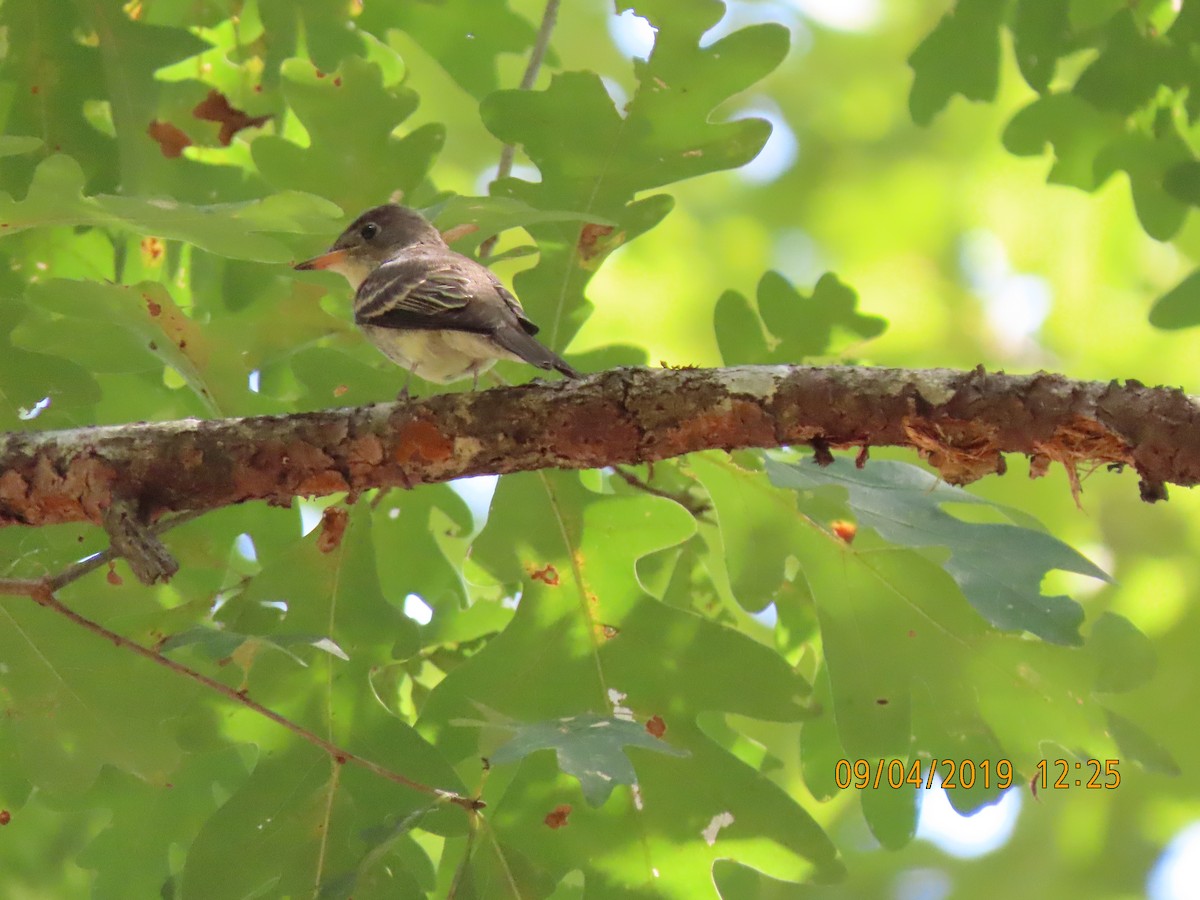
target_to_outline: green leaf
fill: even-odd
[[[1094,191],[1101,182],[1096,170],[1096,159],[1107,145],[1123,132],[1120,117],[1102,112],[1072,93],[1052,93],[1038,98],[1015,114],[1005,129],[1002,138],[1007,151],[1020,156],[1041,156],[1050,146],[1055,159],[1047,178],[1051,183],[1066,184],[1088,191]]]
[[[503,54],[523,53],[534,43],[535,29],[528,21],[508,8],[507,0],[417,0],[390,8],[367,4],[359,20],[359,27],[382,38],[392,38],[396,32],[403,32],[434,58],[461,87],[476,98],[481,98],[500,87],[497,72],[498,58]]]
[[[1170,752],[1131,720],[1110,710],[1106,710],[1107,724],[1121,752],[1121,762],[1134,762],[1147,771],[1174,777],[1179,776],[1184,773]],[[1105,782],[1112,780],[1104,777]]]
[[[308,133],[308,146],[269,134],[253,142],[252,157],[265,179],[278,189],[318,190],[352,217],[366,208],[382,203],[398,190],[407,195],[422,183],[445,138],[444,126],[432,122],[398,138],[391,133],[417,109],[417,95],[405,87],[385,84],[379,65],[349,56],[334,73],[318,70],[308,60],[292,59],[283,64],[283,95]]]
[[[1124,170],[1128,174],[1137,215],[1147,234],[1159,240],[1168,240],[1181,228],[1189,208],[1165,188],[1166,174],[1193,156],[1188,144],[1176,130],[1173,120],[1155,136],[1133,133],[1113,140],[1096,157],[1097,180],[1102,183],[1116,170]]]
[[[0,605],[0,653],[5,661],[0,715],[12,724],[9,738],[18,751],[23,776],[38,788],[53,793],[78,794],[88,789],[106,765],[153,781],[178,766],[181,752],[172,733],[180,718],[197,700],[199,687],[152,663],[135,663],[132,670],[129,652],[82,628],[63,628],[63,619],[25,597],[5,597]],[[139,688],[138,703],[129,701],[130,679],[135,677]]]
[[[942,564],[980,614],[1000,630],[1024,630],[1057,644],[1081,644],[1078,628],[1084,617],[1079,605],[1065,596],[1045,597],[1039,586],[1047,571],[1060,569],[1110,581],[1105,573],[1073,549],[1046,533],[1015,525],[970,523],[957,519],[940,509],[942,503],[988,503],[916,467],[892,461],[878,461],[860,470],[842,458],[823,468],[810,461],[787,465],[768,459],[767,471],[774,484],[803,491],[834,484],[848,491],[850,505],[862,526],[875,529],[886,541],[906,546],[948,548],[951,556]]]
[[[276,547],[256,545],[262,572],[249,582],[244,591],[221,608],[220,617],[233,632],[265,636],[274,641],[300,639],[307,643],[313,634],[329,638],[361,668],[396,657],[404,658],[414,653],[418,645],[417,626],[386,598],[377,573],[370,511],[361,503],[347,511],[348,521],[339,542],[325,550],[320,543],[321,528],[301,540],[284,543]],[[282,615],[265,615],[263,609],[278,609],[280,604],[287,606]]]
[[[1112,17],[1105,28],[1105,45],[1100,54],[1079,77],[1074,88],[1075,94],[1098,109],[1127,116],[1154,100],[1162,86],[1181,87],[1187,84],[1192,67],[1188,61],[1186,51],[1175,47],[1166,39],[1151,36],[1136,22],[1132,13],[1127,10]]]
[[[1071,0],[1018,0],[1012,26],[1015,55],[1022,74],[1030,86],[1040,93],[1046,93],[1053,78],[1058,60],[1072,49],[1070,16]]]
[[[687,752],[649,734],[645,725],[626,719],[586,713],[580,715],[542,722],[512,724],[513,737],[489,755],[492,765],[502,765],[522,759],[539,750],[554,749],[560,770],[578,779],[588,803],[595,807],[603,804],[617,784],[633,786],[638,779],[626,752],[626,747],[638,747],[673,756],[687,756]]]
[[[412,881],[402,872],[389,872],[373,859],[380,848],[372,836],[396,830],[412,813],[429,808],[431,799],[348,767],[335,777],[336,763],[317,749],[303,745],[260,759],[248,780],[206,821],[190,847],[182,873],[182,895],[224,897],[312,895],[316,884],[333,896],[365,864],[370,870],[373,893],[356,892],[355,896],[396,896],[395,889]],[[392,753],[375,759],[385,764],[393,757],[399,770],[418,779],[429,764],[430,751],[411,738],[400,740],[400,723],[392,723]],[[392,864],[412,854],[411,844],[393,843],[386,848],[383,859]],[[444,811],[427,816],[422,825],[435,828]],[[451,788],[453,783],[442,782],[437,786]]]
[[[172,161],[164,159],[157,145],[146,136],[146,129],[156,117],[161,85],[154,77],[155,70],[204,50],[207,44],[187,30],[134,21],[116,4],[88,4],[52,10],[41,5],[7,4],[0,13],[0,26],[6,33],[6,46],[12,49],[3,62],[6,76],[22,85],[6,115],[5,132],[40,136],[48,149],[87,161],[87,178],[93,189],[114,190],[119,184],[132,194],[140,194],[164,177]],[[85,103],[99,99],[106,100],[115,126],[113,138],[98,133],[84,118]],[[23,162],[0,175],[2,188],[15,191],[27,169]]]
[[[775,651],[735,630],[653,599],[638,581],[638,560],[680,544],[694,533],[694,521],[677,503],[653,496],[590,494],[574,473],[504,476],[497,490],[488,523],[473,547],[472,558],[503,582],[520,581],[520,600],[510,625],[436,685],[421,713],[420,727],[448,757],[474,769],[478,755],[490,756],[503,729],[465,729],[452,723],[477,718],[481,706],[523,723],[590,714],[607,718],[618,704],[643,722],[658,715],[670,745],[690,752],[686,759],[642,753],[634,761],[640,793],[648,799],[636,840],[630,828],[635,814],[629,790],[617,789],[602,807],[590,808],[576,780],[561,775],[548,755],[532,754],[517,768],[493,767],[484,792],[500,839],[546,867],[555,879],[576,868],[625,890],[642,882],[647,846],[653,859],[682,845],[704,862],[697,867],[663,867],[663,884],[680,896],[713,896],[708,866],[727,851],[720,837],[709,846],[701,835],[715,815],[728,809],[737,820],[726,840],[737,840],[739,857],[777,877],[795,880],[836,869],[827,839],[803,809],[764,777],[705,736],[694,721],[699,712],[715,710],[790,722],[807,715],[808,686]],[[564,804],[571,807],[567,844],[547,857],[545,816]],[[689,822],[687,837],[678,833],[679,822]]]
[[[1122,692],[1131,690],[1145,683],[1153,676],[1157,665],[1155,651],[1149,639],[1126,618],[1111,612],[1104,612],[1094,624],[1086,647],[1094,659],[1097,667],[1095,690],[1102,692]]]
[[[538,209],[513,198],[454,196],[426,211],[442,231],[467,223],[476,226],[477,230],[454,242],[454,249],[463,254],[473,253],[483,241],[508,229],[551,222],[578,223],[590,222],[598,225],[610,227],[616,223],[609,220],[568,210],[550,210]]]
[[[1000,29],[1007,4],[1001,0],[958,0],[955,6],[915,50],[908,60],[915,74],[909,100],[909,108],[914,121],[920,125],[928,125],[957,93],[969,100],[991,101],[996,96],[1000,63]]]
[[[836,328],[864,339],[880,336],[886,328],[886,319],[857,313],[858,294],[839,281],[836,275],[828,273],[820,277],[810,297],[803,296],[777,272],[767,272],[760,281],[757,296],[759,313],[768,332],[777,341],[770,361],[791,362],[831,352]]]
[[[803,295],[778,272],[765,273],[758,285],[756,312],[739,293],[728,292],[719,299],[714,315],[714,327],[724,362],[728,365],[796,363],[808,358],[833,352],[835,334],[845,332],[862,339],[877,337],[886,329],[886,320],[857,312],[857,294],[830,272],[822,276],[809,296]]]
[[[660,27],[651,59],[636,64],[637,89],[623,112],[618,111],[599,76],[591,72],[556,72],[545,91],[502,90],[486,96],[479,109],[484,123],[499,140],[520,146],[542,173],[539,184],[511,178],[493,185],[492,194],[515,198],[543,210],[568,210],[615,223],[612,231],[583,241],[578,226],[548,223],[529,229],[542,250],[539,265],[520,274],[514,282],[533,319],[543,325],[543,337],[552,348],[565,347],[588,313],[582,293],[592,273],[612,250],[658,224],[673,202],[669,197],[634,198],[639,193],[702,174],[743,165],[755,157],[766,142],[771,126],[758,117],[715,122],[715,108],[769,74],[784,58],[788,45],[788,30],[774,24],[750,26],[702,47],[705,32],[720,16],[722,4],[689,0],[662,0],[645,8]]]
[[[1191,327],[1200,323],[1200,269],[1188,275],[1183,281],[1158,299],[1150,311],[1149,322],[1156,327],[1166,329],[1175,329]]]
[[[250,643],[278,650],[302,666],[307,664],[289,648],[297,646],[311,647],[346,661],[349,657],[330,639],[321,635],[275,634],[270,639],[202,626],[195,626],[171,636],[158,647],[159,651],[165,653],[187,646],[194,646],[212,661],[225,661],[246,644]]]
[[[713,325],[723,362],[727,365],[738,365],[764,361],[769,358],[770,353],[760,316],[757,311],[743,295],[730,289],[720,296],[715,307]]]
[[[188,754],[174,770],[148,780],[111,768],[105,768],[86,798],[87,807],[105,810],[111,818],[79,854],[78,864],[93,870],[95,878],[90,895],[101,900],[138,896],[158,896],[167,891],[172,878],[172,849],[189,845],[205,821],[216,812],[223,798],[235,792],[249,775],[244,755],[239,748],[224,747],[214,751]]]
[[[43,142],[40,138],[30,136],[8,135],[0,135],[0,158],[28,153],[42,146]]]
[[[1123,0],[1070,0],[1069,10],[1071,28],[1078,30],[1092,28],[1102,25],[1118,13],[1127,10],[1128,4]]]
[[[1200,161],[1190,159],[1179,163],[1168,169],[1163,178],[1163,188],[1170,195],[1181,202],[1194,206],[1200,206]]]
[[[265,33],[269,35],[264,54],[264,75],[269,78],[286,64],[285,59],[301,50],[306,51],[316,65],[327,72],[332,72],[343,61],[363,51],[363,41],[349,25],[344,7],[324,0],[260,0],[257,4]]]
[[[242,259],[280,262],[294,258],[290,250],[279,242],[260,233],[265,230],[295,231],[336,213],[328,203],[313,195],[289,194],[257,201],[209,206],[195,206],[170,200],[109,195],[83,196],[84,174],[74,159],[57,153],[39,164],[25,199],[19,202],[0,192],[0,220],[7,236],[32,227],[78,225],[121,227],[142,235],[185,241],[217,254]]]
[[[733,595],[746,610],[756,613],[769,605],[785,584],[788,559],[792,550],[791,526],[795,516],[794,504],[781,504],[759,473],[715,460],[709,454],[692,454],[687,465],[707,491],[714,507],[719,528],[720,546],[712,548],[710,565],[723,563]]]

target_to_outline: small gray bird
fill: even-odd
[[[483,265],[448,248],[439,231],[412,209],[392,204],[375,207],[360,215],[338,238],[327,253],[295,265],[296,270],[328,269],[343,275],[355,290],[354,320],[370,340],[390,359],[426,380],[447,383],[469,377],[476,379],[499,359],[518,360],[577,379],[581,374],[532,336],[539,330],[526,316],[517,298]]]

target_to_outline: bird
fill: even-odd
[[[476,388],[479,376],[500,359],[522,361],[545,370],[555,370],[572,380],[583,375],[533,337],[540,330],[526,315],[517,297],[486,266],[449,248],[439,231],[416,210],[396,204],[384,204],[363,212],[341,234],[326,253],[296,264],[296,270],[331,270],[344,276],[354,290],[354,322],[383,354],[410,372],[400,396],[407,397],[412,375],[443,385],[472,376]]]

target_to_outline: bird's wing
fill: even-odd
[[[362,281],[354,299],[354,318],[360,323],[396,328],[454,328],[450,319],[459,317],[476,293],[471,272],[451,260],[448,264],[431,264],[430,260],[417,257],[399,257],[382,264]]]
[[[539,329],[526,315],[517,297],[508,290],[492,272],[488,271],[492,285],[495,291],[515,316],[518,325],[529,335],[534,335],[538,333]]]

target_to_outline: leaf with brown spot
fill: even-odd
[[[979,614],[995,627],[1004,631],[1027,631],[1047,641],[1064,645],[1082,644],[1079,627],[1085,617],[1080,605],[1066,596],[1042,594],[1042,583],[1046,572],[1057,569],[1111,582],[1108,575],[1072,548],[1045,532],[1019,524],[976,523],[959,519],[942,508],[943,503],[989,506],[1013,518],[1008,509],[941,482],[936,477],[914,466],[888,460],[877,461],[858,471],[850,460],[840,459],[825,469],[807,460],[791,466],[768,459],[765,468],[773,485],[803,491],[833,484],[848,492],[848,502],[860,528],[871,529],[891,544],[909,547],[945,547],[950,554],[941,564]]]
[[[839,519],[831,522],[830,527],[834,534],[846,544],[852,543],[857,533],[857,524],[848,520]]]
[[[324,553],[328,553],[340,546],[349,518],[347,511],[341,507],[328,507],[323,511],[320,534],[317,541],[317,548]]]
[[[140,246],[144,265],[151,266],[159,264],[165,251],[164,244],[159,238],[147,236],[141,239]]]
[[[559,575],[555,567],[551,564],[547,564],[544,568],[530,571],[529,575],[531,579],[540,581],[549,586],[555,587],[559,585],[560,581]]]
[[[222,146],[228,146],[238,132],[248,127],[258,127],[269,121],[271,115],[252,116],[232,106],[224,94],[216,90],[211,90],[205,99],[193,109],[192,114],[199,119],[220,123],[221,127],[218,138]]]
[[[545,816],[544,822],[546,826],[552,829],[556,829],[564,827],[568,824],[568,817],[573,808],[568,804],[561,804]]]
[[[147,128],[147,134],[158,143],[164,157],[171,159],[180,157],[184,148],[192,144],[189,136],[176,126],[168,122],[153,120]]]
[[[587,223],[582,227],[577,245],[577,249],[580,260],[585,268],[592,268],[597,264],[600,258],[606,255],[618,246],[624,241],[624,233],[619,233],[610,240],[605,240],[615,232],[613,226],[604,225],[593,223]]]

